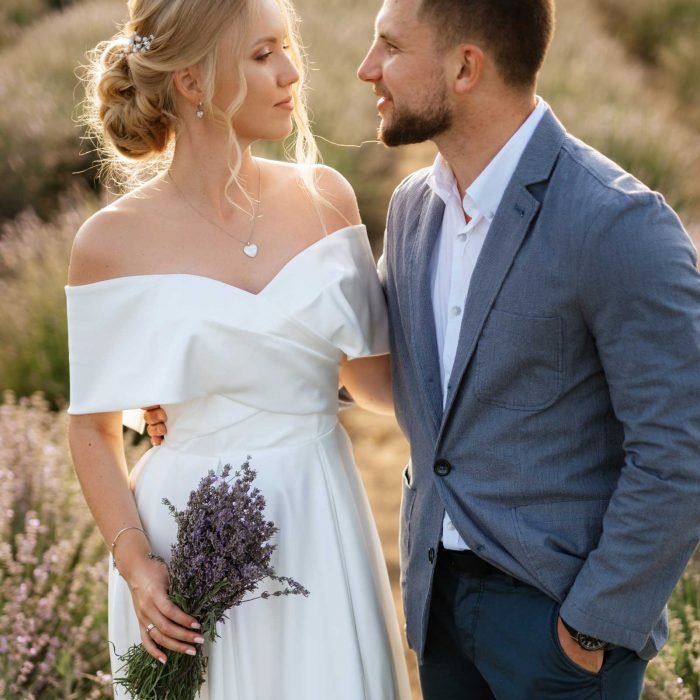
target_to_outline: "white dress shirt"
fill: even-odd
[[[442,382],[443,404],[447,395],[466,303],[472,275],[493,219],[524,150],[547,108],[546,103],[539,98],[537,105],[528,118],[468,188],[462,199],[456,180],[448,162],[438,153],[427,181],[433,192],[443,200],[445,208],[442,224],[431,262],[431,290]],[[442,541],[445,548],[457,550],[469,549],[445,512],[443,524]]]

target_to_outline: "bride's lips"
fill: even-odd
[[[275,104],[275,106],[289,111],[292,111],[294,108],[293,97],[289,97],[284,100]]]

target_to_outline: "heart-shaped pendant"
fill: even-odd
[[[256,244],[248,243],[243,247],[243,251],[246,256],[250,258],[255,258],[258,253],[258,248]]]

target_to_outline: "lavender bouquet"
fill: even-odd
[[[251,487],[256,473],[246,461],[230,479],[231,467],[226,464],[219,477],[211,470],[190,495],[186,508],[180,512],[165,498],[163,502],[175,518],[178,528],[177,540],[172,546],[168,567],[170,579],[169,597],[176,605],[201,622],[203,635],[214,641],[217,636],[216,625],[225,619],[227,610],[250,600],[286,595],[310,595],[304,587],[290,578],[277,576],[269,562],[275,546],[268,542],[277,531],[273,523],[264,519],[265,499],[258,489]],[[205,678],[207,659],[200,646],[195,657],[167,651],[168,662],[164,665],[156,662],[139,643],[131,647],[120,659],[123,663],[116,680],[132,697],[141,700],[194,700]],[[244,599],[245,595],[256,591],[258,584],[267,579],[278,582],[283,587],[272,592],[262,590],[253,598]]]

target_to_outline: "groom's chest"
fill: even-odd
[[[478,230],[471,246],[460,238],[464,231],[451,231],[438,215],[426,220],[430,213],[424,209],[410,212],[392,228],[388,229],[390,255],[387,262],[390,281],[389,306],[391,322],[402,330],[405,342],[410,343],[447,325],[447,320],[459,327],[469,323],[476,328],[478,339],[497,316],[502,327],[505,313],[515,317],[513,334],[503,339],[516,343],[531,342],[529,327],[536,336],[539,319],[559,318],[563,331],[576,333],[585,332],[585,324],[580,312],[578,293],[578,263],[581,253],[579,233],[570,229],[565,222],[548,217],[544,210],[533,219],[516,251],[502,249],[497,243],[507,239],[510,233],[497,218],[491,225]],[[478,303],[480,288],[494,282],[490,276],[493,265],[485,265],[484,254],[492,260],[502,255],[501,265],[504,271],[488,304]]]

